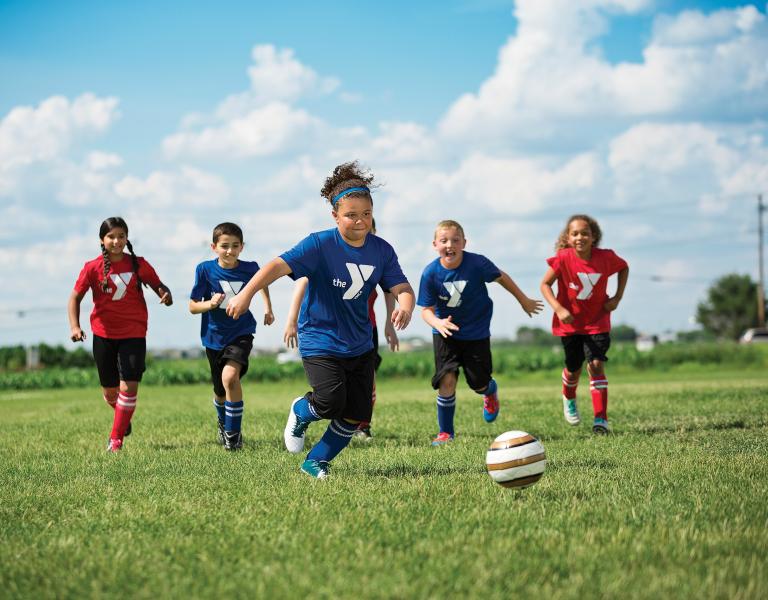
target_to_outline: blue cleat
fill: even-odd
[[[611,428],[609,423],[607,419],[599,418],[595,417],[592,430],[594,434],[601,435],[605,435],[611,433]]]
[[[485,421],[489,423],[495,421],[499,413],[500,408],[496,391],[494,393],[483,396],[484,405],[483,414]]]
[[[329,473],[329,463],[326,461],[319,461],[311,459],[306,459],[301,466],[301,471],[316,479],[324,479],[328,477]]]

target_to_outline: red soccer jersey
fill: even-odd
[[[130,255],[124,255],[122,260],[112,263],[108,275],[109,287],[107,292],[102,291],[101,284],[103,277],[103,257],[99,257],[86,263],[81,271],[74,288],[78,294],[85,294],[90,288],[93,296],[94,307],[90,316],[91,330],[97,336],[113,339],[140,338],[146,336],[148,315],[143,292],[138,289],[132,262]],[[141,257],[138,258],[140,280],[155,289],[161,283],[153,267]]]
[[[603,308],[608,298],[607,291],[607,281],[610,276],[626,268],[627,262],[608,249],[592,248],[591,259],[585,260],[579,257],[573,248],[566,248],[558,251],[554,257],[548,258],[547,262],[557,276],[557,301],[573,315],[575,321],[564,325],[554,313],[552,327],[554,335],[559,336],[605,333],[610,331],[610,313]]]
[[[378,295],[375,288],[371,293],[368,300],[368,305],[369,319],[373,327],[376,327],[376,317],[374,309],[374,304],[376,299]]]

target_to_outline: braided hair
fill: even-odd
[[[128,232],[128,225],[122,217],[109,217],[102,222],[99,232],[99,239],[103,240],[110,230],[116,228],[120,228],[124,230],[127,238]],[[108,276],[111,266],[111,262],[109,258],[109,253],[102,240],[101,245],[103,261],[103,277],[101,281],[101,285],[102,291],[107,292],[109,288],[109,280]],[[142,294],[142,282],[139,276],[139,263],[130,241],[126,239],[126,246],[130,253],[132,264],[132,269],[136,278],[137,288]]]

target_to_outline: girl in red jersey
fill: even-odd
[[[68,303],[68,312],[72,342],[83,342],[87,336],[80,326],[80,304],[88,289],[92,291],[94,307],[90,319],[93,336],[93,352],[105,401],[114,409],[114,419],[107,450],[113,452],[121,450],[124,437],[130,434],[131,418],[135,409],[139,382],[145,369],[147,313],[142,287],[149,285],[160,298],[160,304],[172,305],[172,293],[160,280],[151,265],[141,257],[137,257],[128,238],[128,226],[121,217],[111,217],[102,222],[99,233],[103,255],[86,263],[80,273]],[[123,253],[126,246],[130,254]]]
[[[562,373],[563,410],[566,421],[573,426],[581,423],[576,401],[576,391],[583,364],[586,358],[594,413],[593,433],[605,434],[611,431],[607,417],[608,383],[604,368],[610,343],[610,313],[617,308],[625,290],[629,271],[626,261],[610,250],[598,248],[602,235],[599,224],[588,215],[577,214],[569,218],[555,245],[556,255],[546,260],[549,267],[544,275],[540,288],[544,297],[553,309],[553,334],[560,337],[565,351],[565,367]],[[618,272],[618,282],[615,295],[609,298],[607,294],[607,278]],[[552,284],[557,280],[557,297],[552,290]]]

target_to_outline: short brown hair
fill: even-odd
[[[236,224],[229,222],[224,222],[216,226],[213,231],[212,238],[213,243],[216,244],[222,235],[229,235],[237,237],[241,243],[244,243],[242,229]]]

